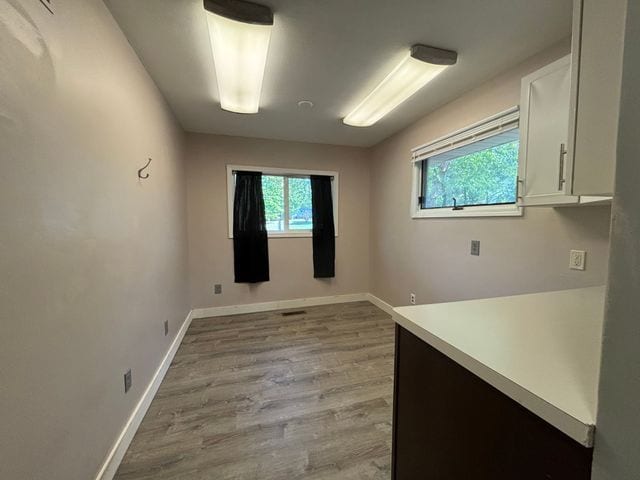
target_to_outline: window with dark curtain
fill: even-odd
[[[333,212],[332,179],[330,176],[318,176],[312,175],[311,178],[313,229],[313,254],[314,278],[330,278],[335,277],[335,229]]]
[[[235,189],[233,213],[233,228],[235,283],[253,283],[269,281],[268,241],[265,217],[265,210],[262,187],[262,173],[255,172],[237,171],[235,178]]]

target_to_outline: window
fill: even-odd
[[[518,110],[514,108],[421,147],[414,149],[414,183],[412,207],[413,218],[426,217],[487,216],[521,215],[521,209],[517,206],[518,158],[519,145]]]
[[[262,183],[267,230],[271,232],[283,233],[288,231],[309,232],[313,229],[312,213],[311,184],[309,176],[304,177],[264,174],[262,178]]]
[[[332,185],[335,227],[337,232],[338,172],[294,170],[275,168],[239,166],[227,165],[228,191],[229,238],[232,238],[233,230],[233,201],[235,185],[235,170],[262,171],[262,184],[267,230],[270,237],[303,237],[312,235],[313,222],[311,187],[310,175],[325,175],[333,177]]]

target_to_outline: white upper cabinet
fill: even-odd
[[[519,195],[524,205],[541,205],[565,203],[577,203],[578,199],[572,198],[568,193],[566,159],[569,134],[569,116],[571,89],[571,56],[567,56],[523,78],[522,83],[521,99],[519,171]]]
[[[520,138],[519,203],[526,206],[579,204],[605,200],[613,194],[624,31],[626,0],[574,0],[572,54],[544,67],[522,79]]]
[[[573,155],[575,163],[572,181],[572,193],[576,195],[612,195],[614,191],[614,182],[622,72],[626,10],[627,0],[576,0],[574,4],[574,19],[572,49],[576,54],[573,68],[578,70],[572,82],[572,93],[577,101],[572,120],[574,144]]]

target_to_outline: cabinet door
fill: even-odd
[[[592,450],[584,447],[402,327],[396,325],[396,352],[394,406],[392,480],[590,480]]]
[[[614,190],[614,177],[616,156],[620,92],[626,11],[626,0],[575,0],[572,51],[574,55],[574,71],[579,72],[573,80],[577,105],[575,123],[575,149],[571,152],[574,163],[572,189],[574,195],[612,195]]]
[[[521,205],[547,205],[573,203],[579,203],[579,198],[568,195],[566,154],[568,146],[569,132],[569,115],[571,92],[571,56],[569,55],[537,71],[522,79],[520,133],[520,147],[519,196]]]

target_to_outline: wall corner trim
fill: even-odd
[[[95,477],[95,480],[112,480],[130,444],[161,384],[170,365],[190,325],[193,318],[193,311],[190,311],[176,335],[168,350],[147,387],[106,457],[100,469]]]

